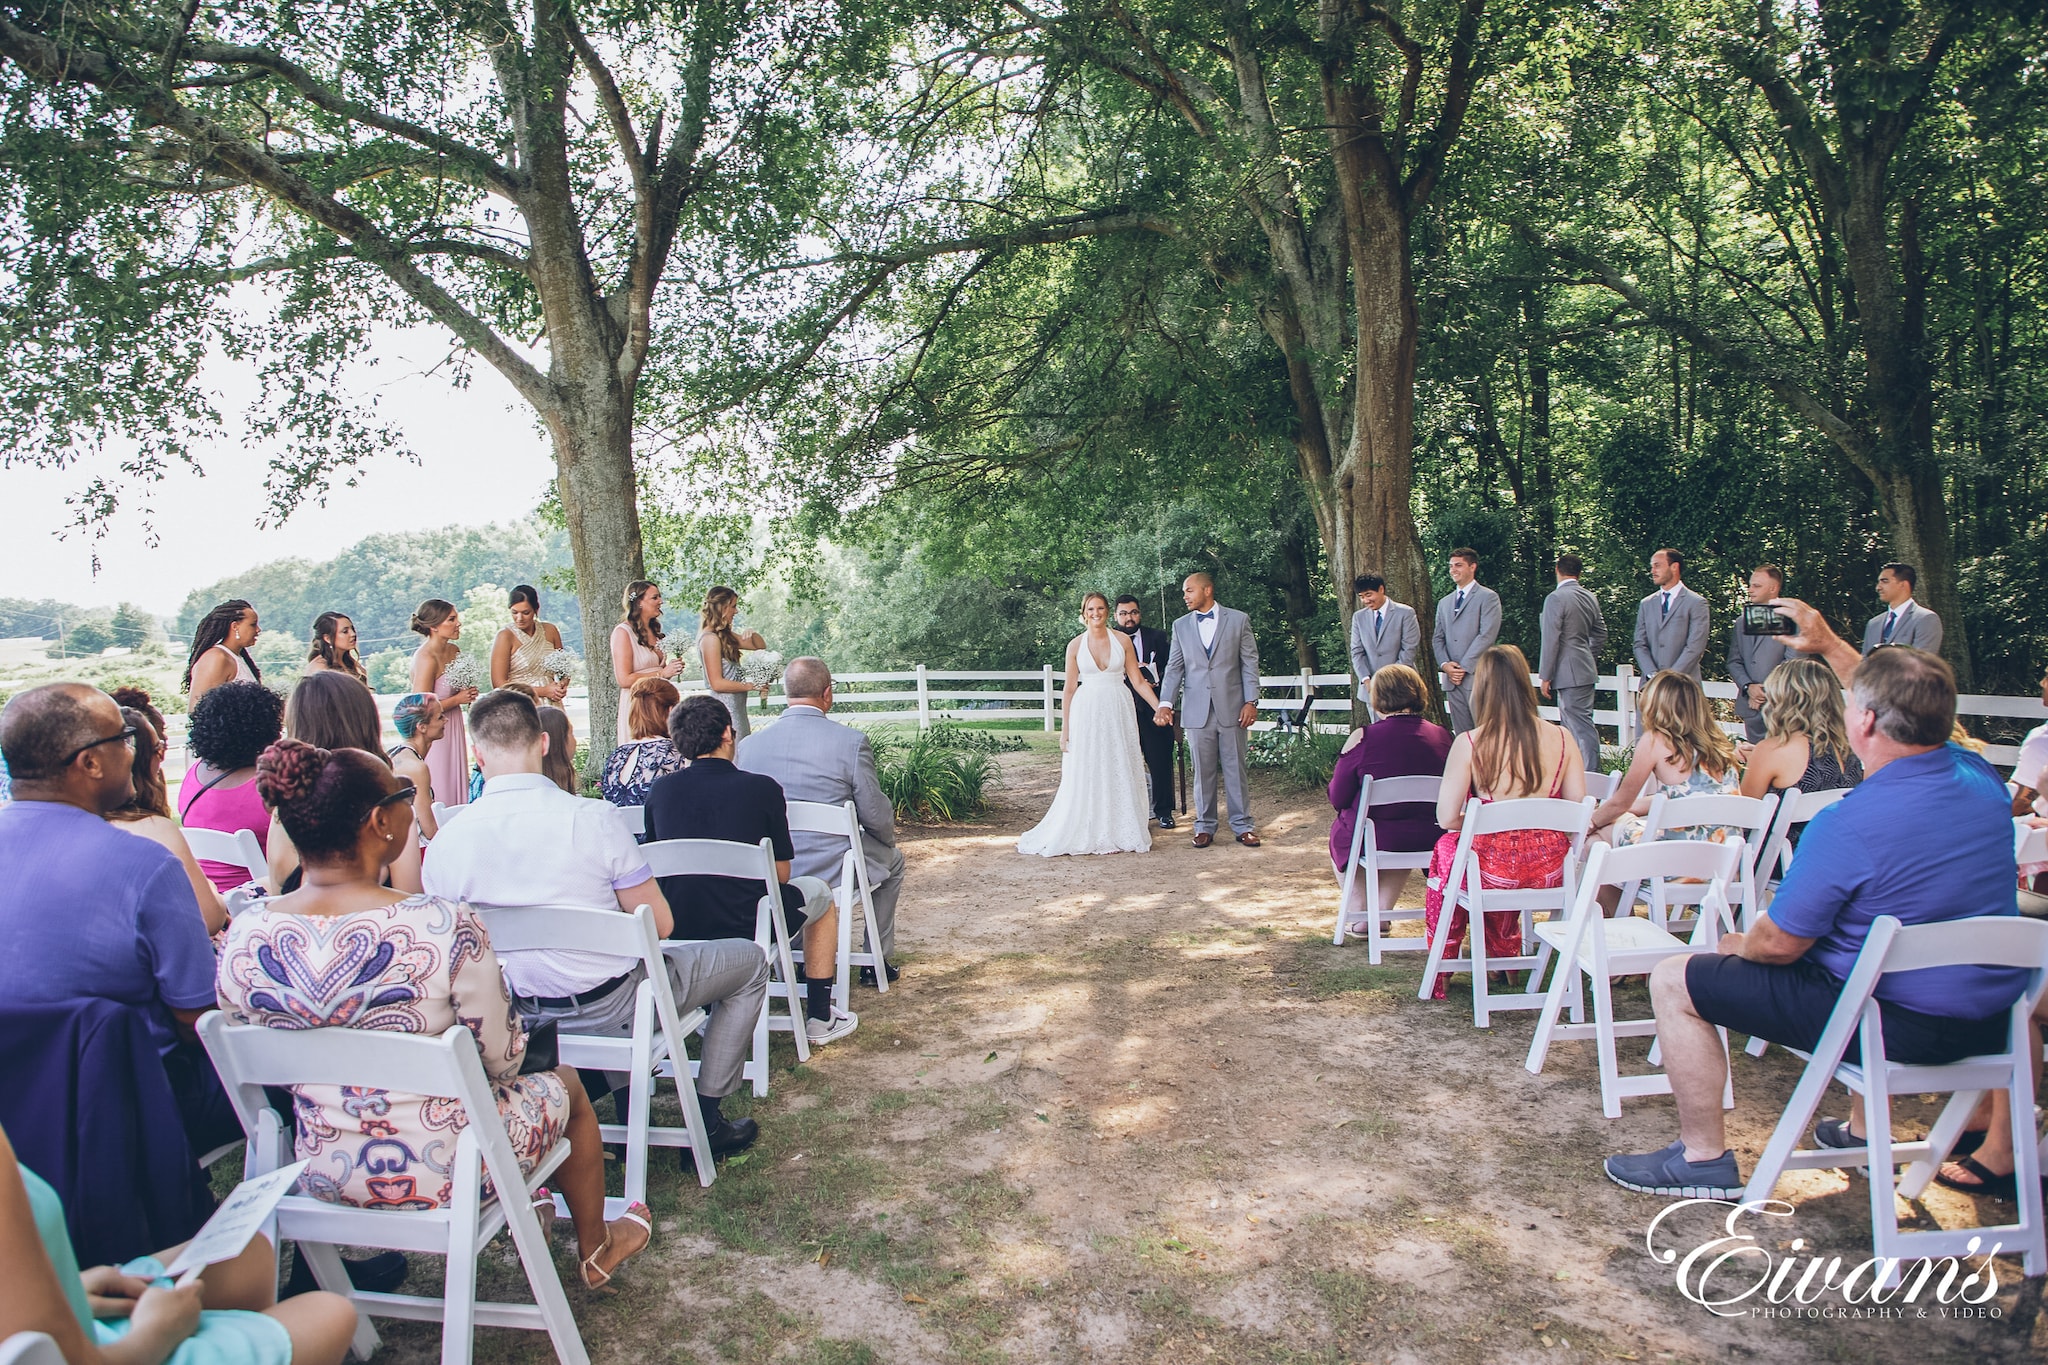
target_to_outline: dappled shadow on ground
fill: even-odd
[[[1661,1146],[1676,1130],[1668,1097],[1630,1101],[1620,1121],[1602,1119],[1590,1045],[1561,1044],[1541,1077],[1521,1069],[1534,1016],[1509,1014],[1476,1031],[1462,983],[1441,1003],[1418,1002],[1419,954],[1367,966],[1364,946],[1327,943],[1334,900],[1320,799],[1257,786],[1263,849],[1188,847],[1186,830],[1159,835],[1152,854],[1052,860],[1019,857],[1013,842],[1051,799],[1057,754],[1006,755],[998,807],[980,825],[905,831],[912,878],[900,914],[906,976],[890,996],[860,993],[861,1030],[799,1069],[780,1051],[771,1098],[751,1105],[765,1137],[706,1193],[657,1160],[658,1242],[606,1300],[571,1291],[594,1360],[694,1362],[1302,1362],[2020,1360],[2042,1353],[2038,1285],[2019,1290],[2016,1263],[2000,1262],[1999,1319],[1804,1320],[1716,1317],[1683,1299],[1642,1240],[1661,1202],[1615,1189],[1597,1171],[1603,1154]],[[1868,1188],[1860,1176],[1808,1171],[1779,1188],[1798,1207],[1790,1237],[1853,1264],[1868,1255]],[[1797,1076],[1789,1057],[1739,1058],[1732,1138],[1747,1169]],[[543,1340],[486,1330],[478,1359],[547,1359]],[[437,1352],[431,1330],[393,1326],[391,1359],[428,1360]],[[1945,1226],[1977,1221],[1972,1201],[1936,1189],[1924,1212]],[[496,1247],[485,1278],[502,1295],[518,1292],[508,1253]],[[1713,1234],[1704,1216],[1680,1227],[1684,1246]]]

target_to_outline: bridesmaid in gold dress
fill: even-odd
[[[560,705],[568,689],[568,681],[550,676],[541,663],[551,653],[564,647],[558,627],[540,619],[540,600],[534,587],[522,584],[513,588],[510,594],[511,625],[499,631],[493,642],[490,659],[491,684],[495,688],[510,682],[523,684],[533,690],[537,700]]]

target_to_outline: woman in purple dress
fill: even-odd
[[[1333,863],[1341,875],[1349,855],[1356,819],[1355,806],[1365,777],[1441,776],[1453,740],[1448,730],[1423,718],[1427,697],[1424,681],[1413,668],[1396,664],[1377,669],[1370,680],[1371,703],[1381,719],[1352,733],[1338,759],[1327,793],[1336,812],[1328,844]],[[1375,842],[1380,851],[1419,852],[1431,849],[1441,835],[1433,800],[1382,807],[1373,815]],[[1408,869],[1381,872],[1378,905],[1393,906],[1406,886]],[[1345,915],[1362,912],[1362,905],[1346,904]],[[1360,894],[1354,883],[1354,903]]]

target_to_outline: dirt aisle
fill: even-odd
[[[1542,1077],[1521,1068],[1534,1016],[1513,1014],[1475,1031],[1462,984],[1445,1004],[1418,1002],[1419,954],[1368,967],[1364,946],[1327,943],[1334,903],[1322,801],[1255,783],[1263,850],[1189,848],[1186,830],[1162,836],[1151,855],[1045,861],[1017,856],[1012,843],[1050,801],[1057,754],[1006,755],[998,808],[984,825],[905,832],[911,878],[900,915],[907,973],[897,992],[860,992],[861,1030],[802,1069],[779,1056],[772,1097],[753,1106],[765,1138],[706,1193],[658,1162],[659,1246],[607,1301],[572,1293],[595,1359],[714,1362],[1304,1362],[2016,1360],[2042,1357],[2038,1283],[2020,1290],[2015,1262],[1999,1261],[1998,1318],[1960,1320],[1925,1300],[1901,1319],[1783,1318],[1717,1317],[1687,1301],[1644,1249],[1645,1224],[1663,1204],[1618,1190],[1597,1171],[1603,1154],[1660,1146],[1676,1133],[1669,1099],[1631,1100],[1621,1121],[1601,1118],[1589,1044],[1561,1044]],[[1868,1256],[1868,1185],[1859,1177],[1816,1171],[1786,1180],[1798,1214],[1762,1237],[1774,1257],[1794,1238],[1852,1265]],[[1747,1170],[1796,1077],[1783,1052],[1738,1063],[1733,1139]],[[1946,1227],[1977,1221],[1969,1201],[1937,1189],[1925,1210]],[[545,1355],[515,1333],[482,1337],[479,1359]],[[1663,1243],[1687,1250],[1719,1229],[1699,1210]]]

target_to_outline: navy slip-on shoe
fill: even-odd
[[[1603,1164],[1604,1171],[1616,1184],[1633,1191],[1672,1198],[1739,1199],[1744,1186],[1731,1150],[1707,1162],[1686,1161],[1683,1141],[1676,1141],[1660,1151],[1643,1154],[1611,1156]]]

